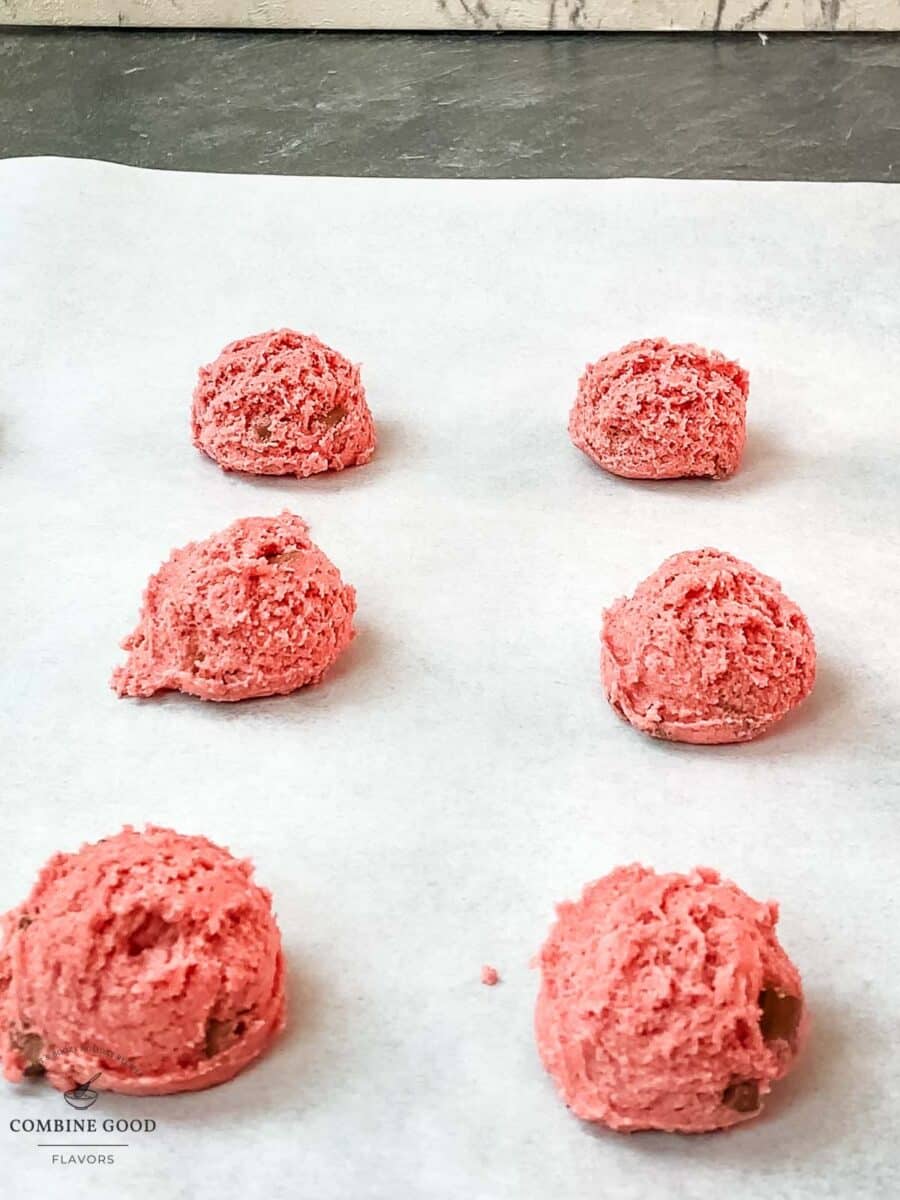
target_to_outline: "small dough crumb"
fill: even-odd
[[[481,982],[487,986],[495,986],[500,980],[500,976],[496,968],[490,965],[484,964],[481,970]]]

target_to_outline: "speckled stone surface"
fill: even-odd
[[[757,35],[547,35],[140,32],[0,29],[0,155],[59,154],[177,169],[303,174],[469,177],[576,177],[643,176],[895,180],[900,176],[900,35],[772,35],[765,44]]]

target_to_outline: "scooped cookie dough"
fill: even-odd
[[[0,1054],[6,1079],[17,1083],[25,1076],[41,1075],[62,1092],[89,1081],[92,1089],[146,1095],[195,1090],[226,1082],[259,1056],[284,1025],[285,995],[281,941],[268,892],[253,882],[251,865],[204,838],[184,836],[169,829],[149,827],[143,833],[129,828],[71,854],[55,854],[44,867],[27,900],[0,919]]]
[[[536,1010],[536,1038],[541,1059],[567,1105],[580,1118],[626,1132],[644,1129],[696,1132],[725,1128],[757,1115],[773,1083],[788,1073],[804,1040],[807,1022],[800,976],[776,938],[777,904],[757,902],[713,870],[699,867],[687,875],[660,875],[638,864],[621,868],[584,887],[580,900],[559,904],[557,919],[539,955],[541,985]]]
[[[213,363],[201,368],[193,399],[192,430],[194,445],[227,470],[303,477],[367,463],[374,453],[376,442],[374,425],[360,378],[359,368],[314,336],[284,329],[240,339],[227,346]]]
[[[690,344],[674,345],[663,339],[647,339],[633,342],[587,366],[569,418],[569,433],[575,445],[602,467],[614,474],[637,479],[667,479],[689,476],[727,477],[738,469],[744,448],[748,373],[722,354]]]
[[[729,554],[708,548],[674,555],[638,586],[632,597],[619,599],[605,612],[601,642],[601,680],[608,699],[618,714],[638,729],[655,737],[691,743],[722,743],[751,740],[766,731],[806,697],[814,685],[816,662],[814,639],[803,612],[782,591],[778,582]]]
[[[342,582],[339,571],[310,539],[305,521],[287,511],[279,516],[245,518],[200,542],[176,549],[147,584],[138,627],[121,645],[129,652],[126,663],[115,670],[110,683],[119,696],[146,697],[171,688],[212,701],[231,701],[288,692],[319,681],[354,637],[355,590]]]

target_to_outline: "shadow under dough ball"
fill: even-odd
[[[634,727],[655,737],[683,742],[708,744],[747,741],[762,734],[803,700],[814,687],[816,657],[813,636],[803,612],[782,591],[778,582],[726,552],[708,548],[673,555],[637,587],[632,597],[618,599],[605,611],[601,640],[601,679],[607,698],[617,713]]]
[[[364,464],[372,458],[376,444],[375,429],[357,366],[315,337],[286,328],[241,339],[227,346],[214,362],[201,368],[194,393],[191,421],[193,444],[227,470],[259,474],[307,476]]]
[[[614,474],[635,479],[668,479],[694,476],[725,477],[734,473],[740,465],[746,434],[746,406],[749,384],[747,371],[721,354],[692,344],[675,345],[662,338],[635,341],[587,366],[569,417],[569,431],[573,443],[601,467]]]
[[[58,1090],[67,1091],[90,1081],[91,1088],[144,1096],[195,1090],[226,1082],[262,1053],[284,1025],[285,1001],[281,940],[268,892],[253,881],[251,865],[205,839],[149,826],[143,832],[129,828],[71,854],[55,854],[44,867],[26,902],[2,917],[3,946],[0,950],[0,1054],[6,1078],[16,1083],[25,1076],[43,1075]]]
[[[697,868],[689,874],[659,874],[635,863],[585,886],[580,899],[557,906],[557,918],[539,954],[541,981],[534,1024],[540,1056],[565,1102],[578,1117],[625,1132],[647,1129],[693,1133],[725,1128],[757,1115],[773,1083],[788,1073],[804,1040],[807,1024],[800,975],[776,939],[777,904],[758,902],[710,868]]]

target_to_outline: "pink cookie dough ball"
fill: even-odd
[[[194,393],[191,424],[193,443],[226,470],[260,474],[310,476],[317,473],[365,464],[372,458],[377,440],[358,367],[314,336],[284,329],[237,340],[226,347],[212,364],[201,368]]]
[[[569,417],[569,432],[574,445],[612,474],[639,479],[667,479],[690,476],[728,477],[738,469],[744,445],[748,373],[722,354],[690,344],[674,345],[663,339],[647,339],[633,342],[587,366]]]
[[[566,1103],[578,1117],[624,1132],[648,1129],[697,1133],[731,1126],[758,1114],[773,1082],[787,1074],[804,1039],[807,1023],[800,976],[776,938],[777,904],[758,902],[708,868],[697,868],[688,875],[662,874],[631,864],[585,886],[579,900],[558,905],[558,918],[540,952],[541,985],[536,1008],[536,1036],[540,1057]]]
[[[137,629],[121,644],[128,653],[127,662],[115,670],[110,684],[119,696],[148,697],[162,690],[176,690],[209,700],[230,701],[289,692],[319,681],[354,637],[355,590],[342,582],[339,571],[310,539],[305,521],[287,511],[279,516],[245,518],[206,539],[175,550],[148,583]]]
[[[253,881],[251,865],[204,838],[184,836],[169,829],[149,827],[143,832],[128,828],[72,854],[58,853],[47,862],[26,901],[0,918],[0,1058],[7,1080],[42,1075],[58,1090],[68,1091],[89,1083],[90,1089],[149,1095],[195,1090],[227,1081],[258,1057],[285,1023],[284,968],[280,937],[268,892]]]
[[[763,733],[809,695],[815,679],[816,657],[813,636],[802,610],[783,593],[778,582],[728,553],[709,548],[672,555],[628,597],[619,599],[605,611],[601,642],[601,678],[606,695],[616,712],[636,728],[655,737],[684,742],[713,744],[751,740]]]

